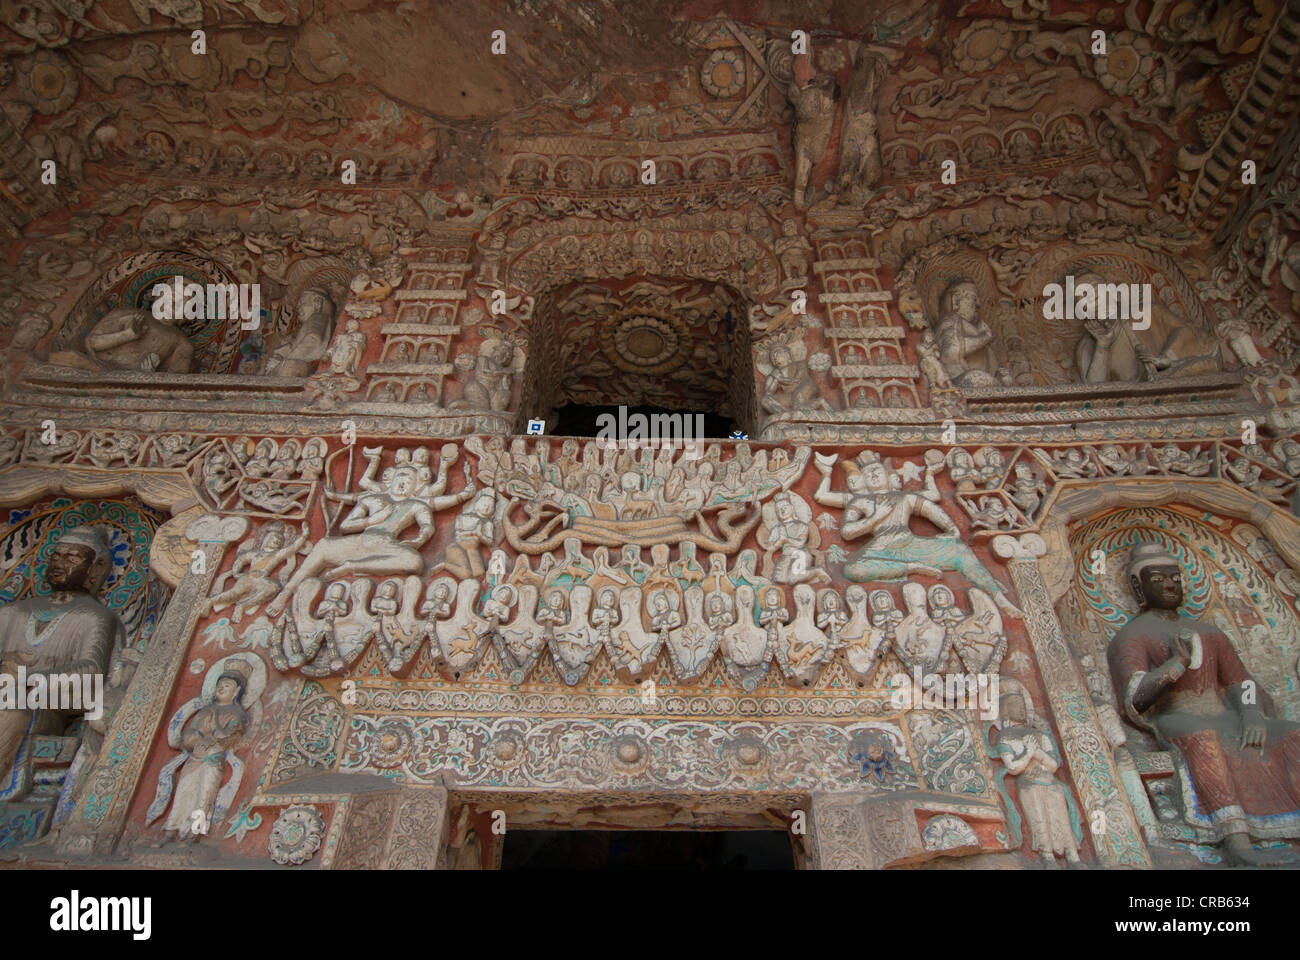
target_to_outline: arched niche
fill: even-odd
[[[1182,817],[1177,760],[1148,732],[1124,721],[1106,657],[1111,639],[1138,609],[1127,589],[1126,570],[1131,550],[1139,543],[1158,543],[1177,556],[1185,577],[1184,615],[1214,624],[1229,637],[1247,669],[1260,682],[1261,702],[1292,721],[1300,715],[1300,681],[1296,659],[1300,651],[1300,519],[1219,479],[1127,479],[1068,481],[1056,490],[1044,513],[1042,533],[1047,549],[1038,562],[1048,599],[1053,603],[1071,659],[1086,685],[1100,733],[1115,759],[1132,810],[1149,844],[1174,856],[1219,857],[1208,845],[1218,841],[1212,830]]]
[[[159,283],[173,283],[176,276],[182,276],[186,283],[211,284],[232,284],[242,281],[217,262],[181,251],[151,251],[130,255],[91,282],[68,313],[51,344],[52,359],[60,353],[82,353],[85,349],[85,337],[97,322],[112,310],[124,307],[151,309],[154,301],[151,290]],[[241,342],[258,333],[241,329],[240,319],[207,318],[178,320],[175,325],[195,347],[191,373],[234,373],[241,359]],[[260,329],[270,326],[270,303],[264,296],[261,303]]]
[[[1096,275],[1111,284],[1150,284],[1151,302],[1150,330],[1135,335],[1157,354],[1176,330],[1183,328],[1182,340],[1199,343],[1198,352],[1215,352],[1219,350],[1213,322],[1205,305],[1178,263],[1163,253],[1126,244],[1113,244],[1083,247],[1067,241],[1047,250],[1019,287],[1025,296],[1015,303],[1015,311],[1007,311],[994,328],[1001,337],[1016,336],[1024,343],[1031,367],[1039,383],[1073,383],[1081,381],[1075,355],[1078,343],[1085,334],[1085,321],[1079,318],[1045,319],[1043,289],[1049,284],[1065,285],[1067,276]],[[1221,355],[1214,364],[1207,361],[1206,367],[1224,368]],[[1207,369],[1197,374],[1217,372]]]
[[[1218,479],[1118,478],[1062,481],[1039,519],[1041,533],[1048,546],[1047,555],[1039,562],[1052,602],[1059,599],[1071,585],[1073,560],[1069,545],[1069,531],[1072,525],[1103,512],[1120,507],[1151,507],[1177,503],[1250,523],[1257,528],[1291,569],[1300,572],[1300,519],[1282,508],[1262,500],[1226,481]]]
[[[198,505],[194,489],[184,469],[136,470],[104,470],[59,464],[46,466],[22,463],[0,472],[0,508],[10,516],[31,510],[31,505],[53,498],[66,498],[73,501],[113,501],[128,499],[168,519],[155,529],[148,543],[149,557],[148,568],[168,589],[175,589],[189,567],[193,545],[182,536],[188,524],[204,511]]]
[[[1085,667],[1108,677],[1106,654],[1110,638],[1141,610],[1128,587],[1126,572],[1132,550],[1139,544],[1158,543],[1178,559],[1184,575],[1183,615],[1214,624],[1229,637],[1248,671],[1273,700],[1279,714],[1300,719],[1300,680],[1295,673],[1300,652],[1300,580],[1254,524],[1216,516],[1176,502],[1159,505],[1119,507],[1073,523],[1070,536],[1074,567],[1071,587],[1058,603],[1064,625]],[[1093,562],[1098,555],[1106,558],[1104,563]]]
[[[1300,519],[1221,480],[1143,480],[1068,482],[1059,491],[1044,515],[1042,533],[1049,550],[1040,562],[1047,588],[1079,658],[1092,657],[1083,666],[1106,680],[1095,684],[1094,696],[1109,692],[1104,650],[1111,637],[1138,609],[1128,597],[1125,575],[1129,551],[1138,542],[1159,542],[1178,557],[1184,568],[1188,616],[1209,616],[1233,639],[1248,669],[1260,670],[1260,681],[1300,716],[1300,663]],[[1248,616],[1244,609],[1251,604],[1269,612],[1262,616]],[[1272,644],[1276,649],[1267,657],[1261,644]],[[1267,625],[1264,635],[1253,627]]]

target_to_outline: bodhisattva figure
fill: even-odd
[[[334,334],[337,309],[329,291],[319,287],[309,287],[299,296],[295,310],[298,320],[297,330],[292,339],[277,348],[267,364],[267,375],[303,378],[313,373],[317,363],[326,353]]]
[[[187,373],[193,369],[194,346],[171,320],[155,318],[148,309],[123,307],[110,311],[90,328],[84,339],[84,352],[64,351],[52,354],[51,362],[92,370],[136,370]]]
[[[772,577],[778,583],[793,584],[813,580],[829,581],[829,576],[817,565],[815,556],[810,548],[820,543],[817,530],[812,522],[811,507],[797,494],[782,490],[777,492],[769,503],[764,505],[762,512],[763,522],[759,532],[760,545],[777,556]]]
[[[1031,849],[1037,853],[1045,865],[1056,866],[1056,856],[1063,856],[1069,865],[1079,865],[1078,847],[1069,811],[1066,787],[1055,775],[1062,762],[1058,749],[1047,726],[1036,713],[1028,694],[1012,679],[1000,698],[995,755],[1003,762],[1008,774],[1017,778],[1020,805],[1029,829]]]
[[[931,330],[926,329],[917,345],[918,365],[930,388],[933,391],[951,388],[952,383],[947,371],[943,364],[938,345]]]
[[[384,471],[378,489],[362,494],[335,494],[336,499],[355,504],[339,526],[342,536],[326,537],[315,543],[302,564],[266,608],[268,616],[277,617],[285,608],[294,592],[303,581],[324,572],[325,579],[331,580],[357,575],[406,575],[423,573],[425,564],[420,550],[434,534],[433,513],[468,499],[476,489],[465,464],[466,487],[458,493],[426,499],[417,496],[420,479],[419,468],[407,463]],[[418,528],[415,537],[399,541],[400,534],[413,524]]]
[[[993,331],[978,313],[978,289],[970,280],[960,279],[953,282],[945,291],[941,300],[941,316],[935,328],[940,357],[945,371],[953,384],[963,388],[984,387],[998,385],[998,361],[990,345],[994,338]]]
[[[27,679],[54,674],[106,677],[112,654],[125,643],[125,628],[119,616],[94,597],[111,565],[111,550],[103,529],[93,526],[70,529],[52,546],[45,570],[45,584],[52,592],[47,596],[33,596],[0,608],[0,672],[16,679],[19,665],[25,668]],[[84,714],[84,710],[34,710],[0,709],[0,785],[7,784],[12,767],[29,728],[32,734],[61,734],[68,724]],[[97,720],[87,717],[93,731]]]
[[[803,84],[793,83],[789,86],[788,95],[795,114],[794,144],[795,162],[793,201],[796,208],[803,209],[806,205],[806,193],[809,187],[813,169],[821,159],[829,144],[835,117],[835,103],[839,96],[839,89],[834,76],[830,74],[818,74],[806,80]]]
[[[453,523],[451,540],[446,548],[443,562],[447,570],[460,579],[477,578],[484,574],[481,549],[492,549],[496,540],[494,517],[497,505],[496,492],[490,488],[485,488],[467,505]],[[466,465],[467,489],[472,494],[473,488]],[[548,553],[544,559],[552,559]]]
[[[1083,383],[1120,382],[1145,382],[1172,376],[1188,376],[1215,372],[1219,369],[1218,348],[1182,321],[1160,316],[1151,303],[1150,329],[1142,331],[1133,330],[1133,320],[1123,317],[1089,319],[1084,321],[1084,333],[1076,344],[1075,357],[1078,379]],[[1087,273],[1074,279],[1077,287],[1089,283],[1094,289],[1109,282],[1097,274]]]
[[[472,371],[464,383],[462,398],[449,404],[451,408],[502,411],[509,408],[515,375],[522,370],[523,354],[509,340],[492,338],[480,344]]]
[[[861,465],[844,462],[849,491],[845,493],[831,491],[830,480],[835,458],[818,456],[816,462],[822,479],[813,498],[824,505],[844,508],[840,536],[846,541],[867,535],[871,541],[852,555],[844,565],[845,578],[857,582],[901,580],[914,573],[938,577],[945,569],[960,572],[972,583],[988,592],[1003,611],[1019,619],[1023,615],[1007,596],[1002,585],[991,575],[968,545],[961,541],[959,528],[939,503],[940,494],[934,480],[935,465],[927,461],[923,489],[914,492],[902,490],[902,482],[893,469],[871,450],[859,457]],[[934,523],[942,532],[936,537],[922,537],[911,533],[910,522],[915,513]]]
[[[797,223],[791,219],[785,219],[782,223],[782,236],[775,241],[775,249],[785,275],[787,285],[793,286],[807,281],[813,254],[812,247],[809,241],[799,233]]]
[[[308,524],[302,524],[299,536],[292,541],[288,539],[288,527],[281,521],[269,521],[254,538],[239,546],[233,568],[220,579],[223,583],[228,576],[235,579],[234,585],[217,593],[207,600],[207,612],[217,612],[233,603],[231,622],[240,623],[245,612],[251,612],[279,591],[280,585],[275,573],[304,547],[310,535]]]
[[[328,372],[336,376],[356,377],[367,342],[367,336],[360,331],[360,322],[355,319],[347,319],[344,331],[335,338],[328,351],[329,364]]]
[[[182,752],[160,770],[155,798],[146,815],[146,823],[153,823],[171,805],[159,845],[179,841],[193,843],[222,823],[242,780],[243,763],[233,752],[258,714],[255,704],[264,681],[264,669],[253,654],[235,654],[216,664],[208,674],[220,670],[214,681],[206,679],[203,694],[182,706],[168,723],[168,743]],[[223,788],[228,764],[233,775]]]
[[[1118,700],[1127,719],[1142,730],[1153,730],[1160,745],[1173,751],[1183,793],[1184,818],[1199,834],[1221,844],[1229,860],[1240,865],[1273,865],[1297,861],[1293,852],[1254,849],[1250,839],[1300,839],[1300,724],[1269,718],[1270,700],[1249,676],[1227,636],[1215,626],[1179,615],[1184,598],[1181,569],[1175,557],[1160,544],[1142,544],[1133,549],[1128,568],[1129,585],[1143,609],[1111,639],[1107,653]]]
[[[759,355],[757,366],[766,377],[761,402],[762,409],[770,414],[778,414],[795,410],[808,411],[817,410],[830,411],[829,405],[823,397],[808,368],[806,345],[799,340],[789,346],[779,343]]]

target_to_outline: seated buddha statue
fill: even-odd
[[[1182,789],[1184,818],[1198,836],[1221,845],[1228,860],[1234,864],[1260,866],[1295,862],[1296,856],[1287,850],[1254,848],[1251,840],[1300,839],[1300,724],[1273,718],[1269,696],[1252,681],[1227,636],[1217,626],[1180,615],[1184,597],[1180,565],[1160,544],[1142,544],[1133,549],[1128,569],[1129,582],[1142,610],[1111,639],[1108,655],[1118,701],[1128,721],[1153,733],[1162,748],[1171,750]]]

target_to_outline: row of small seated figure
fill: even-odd
[[[668,515],[688,516],[698,510],[716,504],[757,501],[800,473],[809,456],[807,449],[797,451],[793,457],[784,449],[752,451],[747,443],[736,444],[732,458],[722,459],[722,446],[716,443],[672,444],[636,446],[613,442],[564,440],[558,459],[550,460],[550,441],[541,439],[530,454],[523,438],[516,438],[507,449],[503,438],[493,437],[485,442],[473,437],[465,446],[479,457],[478,477],[506,495],[564,505],[580,515],[624,519]]]
[[[245,474],[251,477],[281,480],[297,479],[310,481],[319,479],[323,473],[326,444],[322,438],[317,437],[301,442],[291,437],[277,443],[272,437],[258,440],[250,455],[247,444],[251,441],[242,437],[232,447],[235,459],[239,461]]]
[[[1116,444],[1105,444],[1094,449],[1096,462],[1089,456],[1086,448],[1035,449],[1036,456],[1061,479],[1095,478],[1106,473],[1122,476],[1143,476],[1155,469],[1197,477],[1210,475],[1214,467],[1213,448],[1199,444],[1189,449],[1170,443],[1150,449],[1155,461],[1153,465],[1144,446],[1126,449]],[[945,455],[950,474],[960,490],[977,486],[992,490],[1002,482],[1007,458],[995,447],[982,448],[973,455],[963,448],[955,446]],[[1260,462],[1293,477],[1300,476],[1300,442],[1293,438],[1281,438],[1275,442],[1271,451],[1260,443],[1244,445],[1242,451]],[[1241,463],[1232,459],[1226,452],[1225,463]]]
[[[535,582],[488,584],[439,576],[425,587],[419,577],[381,581],[372,598],[370,580],[335,581],[312,610],[313,590],[301,590],[272,647],[277,666],[316,675],[340,672],[375,642],[390,672],[398,675],[410,667],[426,638],[436,647],[432,652],[457,679],[475,666],[491,643],[513,683],[524,679],[547,648],[567,684],[579,682],[602,647],[620,672],[633,681],[650,674],[662,649],[668,649],[677,679],[687,683],[702,676],[718,651],[733,679],[751,691],[766,674],[774,656],[788,681],[808,687],[840,650],[850,674],[865,687],[886,663],[882,677],[918,669],[923,673],[997,673],[1007,647],[1000,614],[990,597],[976,588],[969,589],[970,613],[959,608],[949,586],[903,583],[904,613],[890,590],[851,585],[843,592],[801,584],[793,586],[793,611],[784,587],[724,577],[683,587],[673,580],[626,585],[574,583],[546,588]]]

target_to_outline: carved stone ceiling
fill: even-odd
[[[654,281],[570,284],[547,295],[539,306],[539,318],[554,313],[556,368],[563,373],[557,386],[557,401],[596,405],[618,402],[696,409],[724,409],[730,416],[728,387],[734,365],[735,326],[746,314],[738,296],[719,283]]]
[[[216,4],[197,0],[111,0],[53,7],[85,7],[80,19],[37,9],[47,5],[7,3],[0,17],[0,51],[34,67],[23,55],[51,49],[56,68],[71,63],[84,78],[143,119],[157,105],[176,122],[189,119],[254,134],[276,129],[269,123],[287,107],[263,95],[303,89],[328,90],[343,98],[348,121],[375,124],[386,111],[397,119],[386,132],[396,140],[419,144],[426,127],[443,122],[497,121],[536,110],[540,104],[586,106],[616,77],[634,77],[661,86],[672,73],[696,61],[687,27],[736,4],[685,2],[630,4],[603,2],[558,3],[523,0],[462,4],[459,10],[442,3],[347,0],[326,4],[268,0]],[[878,11],[887,20],[922,4],[769,2],[739,4],[755,23],[816,25],[846,34],[868,31]],[[48,112],[51,87],[75,93],[76,77],[63,85],[52,69],[29,99],[39,114]],[[191,54],[190,27],[206,28],[210,50],[205,60]],[[506,53],[498,56],[489,49],[493,30],[506,33]],[[317,126],[344,127],[322,115]],[[363,141],[378,142],[380,131],[371,129]]]
[[[634,3],[516,0],[456,5],[339,0],[328,4],[279,0],[94,0],[75,3],[6,3],[0,10],[0,108],[18,138],[5,136],[5,192],[16,224],[93,208],[95,196],[140,179],[289,186],[337,184],[340,160],[357,159],[358,185],[440,191],[444,201],[421,200],[427,211],[458,195],[497,198],[519,137],[578,135],[636,143],[765,131],[791,151],[788,83],[817,71],[834,75],[844,94],[854,58],[866,49],[888,62],[877,111],[885,176],[874,200],[936,178],[935,156],[959,154],[963,177],[1079,175],[1077,197],[1151,211],[1171,235],[1197,185],[1197,171],[1244,88],[1277,11],[1272,0],[1226,0],[1198,5],[1157,0],[1114,2],[807,0]],[[32,189],[31,165],[46,155],[58,157],[64,173],[58,198]],[[808,29],[815,54],[809,64],[779,54],[794,29]],[[1084,50],[1097,27],[1106,31],[1116,51],[1099,60]],[[203,26],[209,52],[195,56],[190,31]],[[1011,198],[1028,211],[1038,187],[1031,183]],[[505,31],[506,54],[491,52],[494,30]],[[822,169],[813,176],[814,188],[835,170]]]

